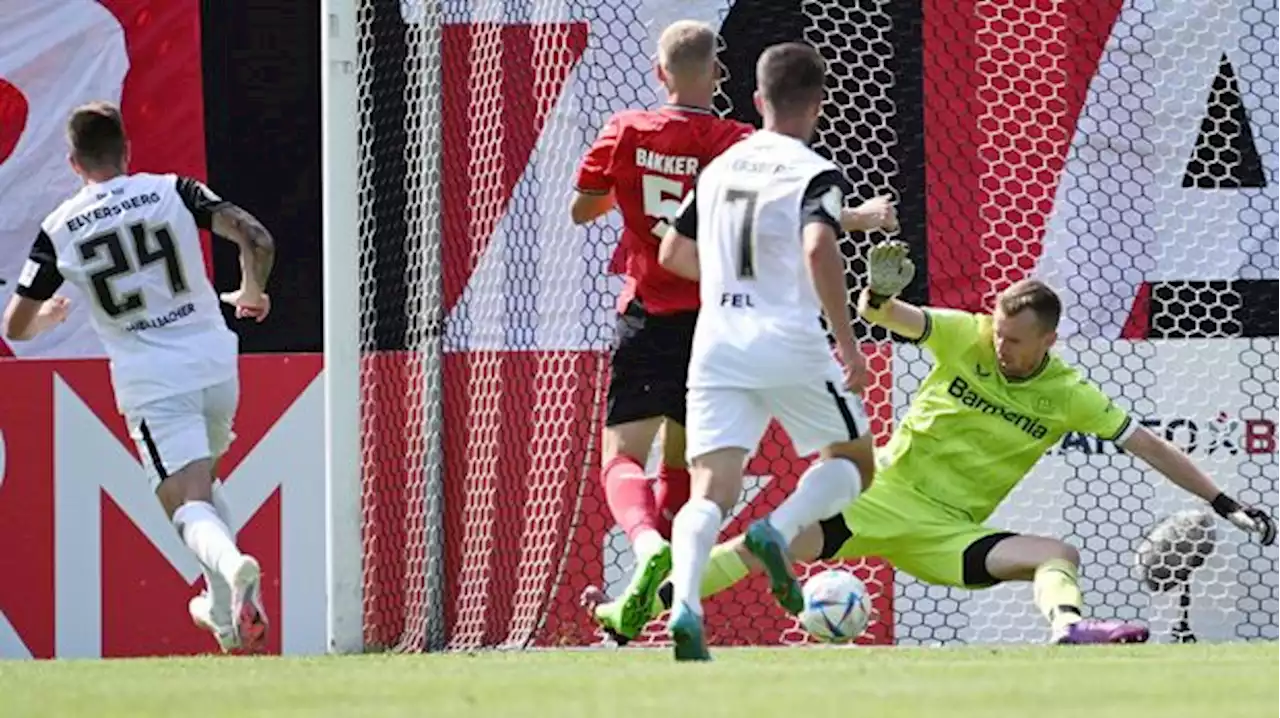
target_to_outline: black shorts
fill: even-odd
[[[686,384],[697,311],[658,315],[648,314],[639,302],[633,300],[618,317],[611,361],[611,374],[608,392],[606,426],[613,426],[650,418],[665,417],[683,425],[686,417]]]

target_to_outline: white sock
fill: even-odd
[[[240,563],[241,554],[236,545],[227,526],[210,503],[202,501],[188,501],[176,510],[171,520],[186,544],[204,567],[219,575],[229,584],[232,575]]]
[[[661,548],[665,541],[657,531],[650,529],[645,529],[636,535],[633,545],[633,550],[636,557],[637,563],[642,560],[654,554]]]
[[[212,503],[217,514],[229,529],[231,525],[231,510],[225,499],[223,484],[221,480],[215,479],[211,491]],[[234,541],[236,536],[236,531],[228,531]]]
[[[231,606],[232,598],[232,590],[230,584],[217,572],[204,567],[202,572],[205,580],[210,601],[210,617],[218,627],[229,627],[232,622]]]
[[[838,514],[859,495],[861,488],[861,477],[857,466],[851,461],[839,458],[814,462],[801,477],[796,489],[769,517],[769,521],[783,536],[789,545],[802,529]]]
[[[211,601],[211,615],[216,624],[223,627],[231,624],[231,613],[232,588],[219,572],[206,568],[203,572]],[[225,499],[222,482],[215,478],[212,488],[212,504],[218,516],[228,528],[228,533],[234,543],[236,539],[236,532],[231,530],[231,513],[230,508]]]
[[[672,528],[672,553],[673,565],[671,575],[672,593],[672,606],[678,606],[682,603],[701,616],[700,587],[703,572],[715,543],[723,518],[720,508],[713,502],[704,498],[696,498],[687,502],[675,516]]]

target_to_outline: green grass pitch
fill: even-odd
[[[134,718],[296,717],[487,716],[674,718],[682,716],[812,718],[974,717],[987,718],[1228,717],[1274,715],[1277,705],[1277,643],[1074,647],[964,648],[721,649],[712,664],[675,664],[666,650],[603,650],[430,655],[422,656],[383,655],[307,658],[203,658],[90,661],[0,662],[0,717],[80,716]]]

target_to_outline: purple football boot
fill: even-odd
[[[1149,638],[1149,629],[1142,625],[1111,619],[1085,618],[1071,625],[1064,634],[1056,638],[1055,644],[1114,644],[1145,643]]]

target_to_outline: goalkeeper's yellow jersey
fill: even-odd
[[[917,391],[908,412],[880,453],[876,481],[909,486],[951,513],[978,523],[984,521],[1049,448],[1068,431],[1093,434],[1117,442],[1127,439],[1136,424],[1095,385],[1051,352],[1035,374],[1023,379],[1007,379],[999,370],[992,339],[993,323],[991,316],[944,309],[925,309],[926,329],[918,341],[934,355],[934,366]]]

